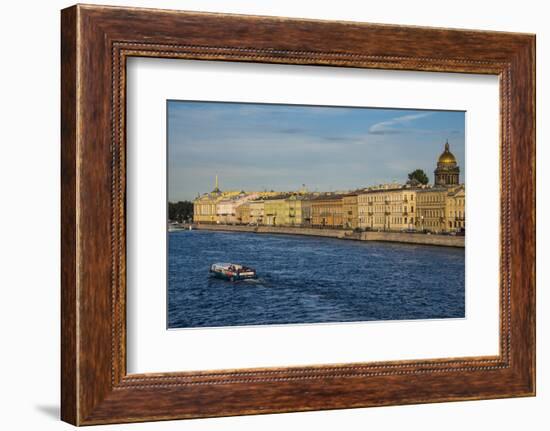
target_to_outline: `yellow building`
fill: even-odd
[[[461,231],[465,229],[465,186],[459,183],[459,178],[460,170],[455,157],[450,151],[449,145],[447,141],[443,152],[439,157],[437,163],[437,167],[434,172],[435,176],[435,184],[433,188],[428,188],[418,192],[417,199],[417,230],[424,230],[435,233],[456,232]]]
[[[307,227],[311,226],[312,224],[312,196],[309,196],[302,201],[302,206],[301,210],[302,214],[302,226]]]
[[[304,189],[294,192],[281,192],[271,191],[255,192],[233,191],[223,192],[219,189],[217,176],[214,190],[198,197],[194,202],[194,222],[199,223],[246,224],[277,226],[311,226],[323,228],[337,228],[394,231],[405,231],[416,230],[436,233],[459,232],[465,230],[465,187],[459,183],[460,169],[447,141],[443,153],[438,157],[434,187],[422,185],[413,179],[405,185],[395,183],[383,184],[354,192],[317,193],[309,193]]]
[[[345,228],[349,228],[354,229],[358,227],[358,195],[356,194],[343,195],[342,200],[343,226]]]
[[[232,221],[233,223],[235,202],[249,195],[241,191],[221,191],[219,187],[217,175],[215,181],[215,186],[212,192],[202,194],[193,201],[193,219],[195,223],[205,223],[207,224],[220,223],[220,213],[224,223]],[[222,201],[226,206],[219,207]]]
[[[283,218],[285,218],[285,213],[288,213],[288,207],[286,204],[285,199],[266,199],[264,202],[264,217],[263,224],[271,226],[283,224]]]
[[[240,224],[249,224],[251,221],[251,216],[250,203],[247,202],[240,205],[236,208],[236,215],[237,223]]]
[[[231,224],[242,223],[242,219],[244,208],[241,211],[239,216],[236,209],[248,201],[273,197],[281,194],[280,192],[270,191],[256,192],[234,191],[223,191],[219,189],[218,178],[216,175],[215,180],[215,186],[212,192],[202,194],[193,201],[194,223],[227,224]],[[260,212],[260,208],[257,204],[254,208],[256,219],[263,219],[263,208]],[[250,219],[251,213],[244,217]]]
[[[231,195],[216,202],[217,222],[221,224],[233,224],[240,223],[239,217],[237,214],[237,208],[242,205],[251,200],[258,198],[258,193],[253,192],[249,193],[242,191],[237,195]]]
[[[465,227],[465,189],[464,185],[460,185],[453,187],[435,187],[423,190],[418,193],[417,229],[437,233],[462,231]]]
[[[249,223],[254,223],[252,224],[260,225],[264,223],[264,200],[256,200],[248,202],[249,208]]]
[[[465,213],[465,186],[459,186],[450,191],[449,192],[446,201],[446,229],[449,231],[459,232],[464,230],[466,226]]]
[[[396,231],[411,230],[415,228],[416,210],[416,194],[418,189],[414,187],[404,186],[397,187],[393,184],[386,186],[380,186],[376,188],[366,190],[358,195],[358,227],[363,229],[374,230]]]
[[[196,223],[205,223],[210,224],[217,223],[217,202],[223,199],[223,195],[217,186],[211,193],[206,193],[196,198],[193,202],[193,221]]]
[[[274,226],[300,226],[304,224],[304,209],[311,206],[310,202],[302,195],[292,194],[292,195],[279,198],[266,199],[264,202],[264,209],[265,213],[264,224]]]
[[[343,226],[343,210],[342,195],[321,195],[311,200],[311,212],[312,226],[323,228],[337,228]]]
[[[446,187],[435,187],[422,190],[417,193],[417,230],[426,231],[436,233],[446,232],[446,202],[449,191]]]

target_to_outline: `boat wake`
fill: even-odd
[[[254,279],[248,279],[240,280],[233,283],[237,284],[256,285],[261,285],[264,287],[269,287],[267,281],[261,278],[256,278]]]
[[[240,283],[254,284],[258,284],[263,282],[263,279],[259,278],[255,278],[253,279],[249,279],[239,280]]]

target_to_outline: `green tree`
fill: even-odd
[[[189,201],[181,201],[177,202],[169,202],[168,207],[168,216],[169,220],[178,222],[191,221],[193,216],[193,203]]]
[[[410,181],[415,180],[424,185],[428,184],[429,180],[428,177],[425,172],[421,169],[417,169],[412,172],[408,174],[408,178]]]

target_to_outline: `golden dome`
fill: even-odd
[[[455,156],[450,152],[448,141],[447,141],[445,145],[445,149],[443,153],[440,156],[438,160],[438,166],[439,164],[448,165],[456,165],[457,163]]]

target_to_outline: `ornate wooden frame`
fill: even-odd
[[[61,43],[62,47],[62,342],[61,417],[65,421],[78,425],[359,407],[535,395],[535,35],[276,18],[78,5],[62,11]],[[125,333],[125,67],[128,56],[136,56],[408,70],[493,74],[500,76],[501,136],[501,308],[500,355],[493,357],[446,358],[435,360],[343,364],[320,366],[128,375],[126,371]]]

